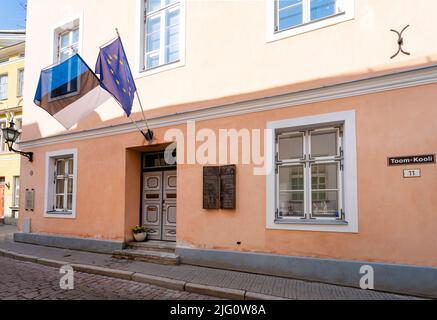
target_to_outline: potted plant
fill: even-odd
[[[133,231],[133,235],[136,242],[143,242],[146,240],[147,236],[146,228],[143,226],[136,226],[131,230]]]

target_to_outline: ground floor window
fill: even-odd
[[[20,177],[18,176],[14,176],[13,179],[13,207],[19,207],[20,201]]]
[[[277,219],[331,219],[344,220],[342,200],[343,170],[342,126],[326,127],[314,128],[302,131],[280,130],[276,138],[276,150],[277,210],[276,208]]]
[[[309,116],[301,118],[280,120],[268,123],[268,128],[272,134],[266,145],[266,154],[271,154],[272,171],[268,174],[266,191],[267,201],[267,229],[338,232],[358,232],[357,177],[356,132],[355,110],[334,113]]]
[[[49,153],[47,155],[47,164],[46,203],[46,216],[51,217],[75,217],[76,213],[75,208],[77,184],[77,150],[72,150],[70,151],[65,151]]]

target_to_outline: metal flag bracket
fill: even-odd
[[[401,53],[406,54],[404,55],[409,55],[411,54],[403,49],[404,43],[404,41],[403,34],[406,29],[410,27],[410,25],[407,25],[407,26],[403,28],[401,32],[395,31],[397,30],[391,29],[390,31],[395,33],[398,35],[398,39],[397,43],[399,47],[397,53],[390,57],[393,59]]]

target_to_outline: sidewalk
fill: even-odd
[[[13,235],[16,231],[17,233],[17,227],[12,225],[8,225],[0,224],[0,241],[3,240],[11,240],[13,239]]]
[[[113,259],[109,254],[100,254],[16,243],[9,240],[0,241],[0,255],[11,256],[18,254],[32,257],[25,257],[15,256],[16,259],[21,259],[47,265],[57,266],[70,263],[78,271],[99,274],[121,278],[128,278],[135,281],[176,288],[190,292],[211,295],[224,298],[235,299],[270,299],[277,298],[297,300],[384,300],[415,299],[417,298],[373,291],[366,291],[357,289],[270,276],[260,275],[216,269],[185,265],[175,266],[170,266],[123,260]]]

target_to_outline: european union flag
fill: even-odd
[[[130,116],[132,111],[132,107],[136,90],[135,83],[128,62],[121,39],[119,37],[108,45],[102,48],[101,49],[96,65],[96,74],[100,74],[100,85],[114,97],[121,105],[128,116]]]

